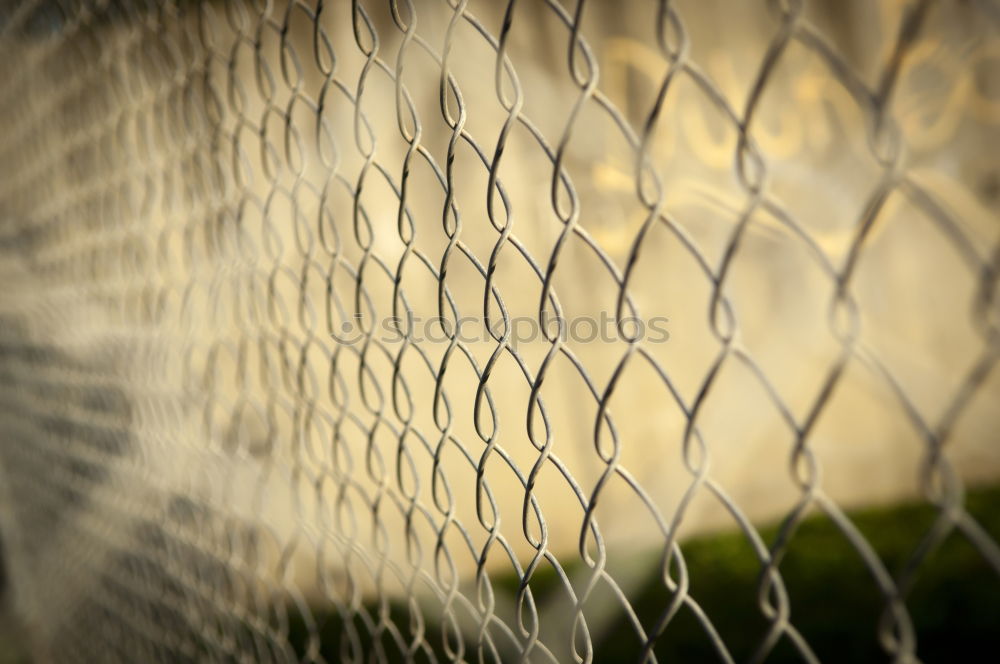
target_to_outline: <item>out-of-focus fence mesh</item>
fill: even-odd
[[[1000,479],[998,350],[1000,47],[1000,10],[994,2],[763,2],[375,0],[5,0],[0,6],[0,437],[2,538],[12,600],[41,661],[601,661],[670,659],[672,637],[699,641],[719,661],[763,661],[782,652],[808,662],[824,656],[797,618],[825,599],[799,596],[786,581],[786,555],[809,523],[827,523],[843,560],[817,554],[809,573],[860,568],[874,613],[857,612],[862,629],[887,660],[919,661],[923,642],[909,602],[946,542],[965,542],[982,586],[996,585],[1000,553],[994,534],[968,509],[967,488]],[[855,509],[917,500],[929,516],[897,560],[885,559]],[[726,634],[708,588],[730,560],[750,569],[752,589],[728,589],[745,622],[743,636]],[[742,547],[743,555],[695,568],[685,555],[693,542]]]

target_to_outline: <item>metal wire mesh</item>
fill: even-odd
[[[2,536],[14,603],[41,661],[658,661],[672,632],[693,631],[718,661],[764,661],[784,647],[801,661],[819,661],[782,571],[802,524],[820,514],[865,570],[881,617],[867,628],[888,660],[919,661],[922,641],[910,614],[910,592],[945,540],[964,539],[995,584],[1000,546],[967,507],[966,486],[1000,478],[997,432],[1000,236],[997,169],[1000,10],[991,2],[599,2],[436,0],[343,1],[11,0],[0,5],[0,317]],[[748,647],[719,632],[685,560],[689,537],[735,529],[755,578]],[[850,510],[917,497],[934,514],[899,566],[889,566]]]

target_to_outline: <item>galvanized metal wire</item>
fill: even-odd
[[[997,14],[991,3],[759,3],[364,0],[17,0],[0,4],[0,320],[1,536],[14,600],[41,661],[606,661],[620,651],[651,662],[682,614],[691,617],[718,660],[764,662],[782,643],[806,662],[819,662],[782,575],[782,562],[803,520],[819,513],[833,523],[870,574],[883,608],[875,634],[890,661],[919,662],[921,641],[907,602],[915,582],[946,538],[962,537],[1000,574],[1000,545],[966,508],[966,485],[1000,478],[996,417],[1000,249],[995,163],[982,149],[998,136]],[[750,652],[734,652],[701,604],[684,555],[686,536],[729,529],[741,532],[759,567],[755,604],[763,625]],[[937,515],[902,569],[889,569],[848,509],[917,495]],[[639,569],[655,569],[657,611],[637,610]],[[580,340],[578,321],[608,314],[610,339]],[[658,343],[629,323],[659,318],[672,328]],[[598,644],[613,620],[629,625],[631,643]],[[922,306],[900,294],[936,288],[951,294]],[[939,68],[945,81],[926,82],[918,65]],[[778,519],[777,536],[762,537],[760,523]]]

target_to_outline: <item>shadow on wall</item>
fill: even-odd
[[[28,655],[29,641],[23,624],[14,614],[9,595],[10,589],[7,577],[8,573],[7,564],[0,553],[0,664],[28,664],[31,660]],[[2,544],[0,544],[0,551],[2,551]]]

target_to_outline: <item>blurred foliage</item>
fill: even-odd
[[[836,525],[823,514],[809,516],[795,531],[780,568],[790,600],[792,624],[801,632],[822,662],[886,662],[892,658],[878,643],[878,624],[886,601],[866,565]],[[918,656],[924,663],[966,661],[979,653],[1000,652],[1000,578],[963,534],[954,529],[922,564],[906,599],[917,635]],[[711,620],[736,661],[749,661],[767,633],[768,624],[757,603],[760,564],[745,536],[737,531],[693,538],[681,545],[690,577],[690,593]],[[938,512],[925,502],[852,511],[849,516],[893,575],[898,575],[930,529]],[[655,652],[661,662],[719,662],[719,657],[690,608],[682,607],[658,640]],[[641,644],[622,613],[599,629],[591,624],[596,662],[636,662]],[[656,623],[671,598],[659,577],[655,554],[638,554],[631,557],[637,569],[652,570],[631,601],[639,619],[647,630]],[[967,510],[994,539],[1000,539],[1000,487],[971,490],[966,499]],[[330,662],[339,661],[343,624],[338,614],[325,614],[312,610],[317,627],[313,643]],[[543,566],[531,580],[532,592],[540,608],[564,594],[551,569]],[[289,639],[301,655],[309,646],[309,631],[296,611],[290,611]],[[783,636],[765,661],[772,664],[803,661],[792,644]],[[406,634],[410,618],[405,606],[386,607],[393,621]],[[598,587],[587,601],[588,610],[604,602],[615,604],[612,595]],[[499,594],[512,594],[518,586],[514,577],[493,580]],[[387,633],[381,639],[389,661],[404,660]],[[363,651],[371,646],[371,637],[360,621],[355,619]],[[772,524],[760,530],[766,544],[774,542],[779,524]],[[431,623],[424,626],[430,642],[439,643],[440,627]],[[569,577],[587,570],[566,563]]]
[[[780,568],[791,603],[791,623],[801,632],[822,662],[885,662],[891,659],[879,644],[877,629],[886,602],[866,564],[835,524],[823,514],[808,518],[795,532]],[[925,663],[965,661],[977,653],[996,652],[1000,642],[1000,577],[962,533],[953,530],[920,568],[906,601],[917,635],[917,654]],[[682,547],[691,579],[690,591],[715,626],[737,661],[748,661],[766,632],[767,624],[756,603],[760,567],[746,538],[737,532],[690,540]],[[913,503],[887,508],[869,508],[849,515],[894,577],[902,571],[935,520],[938,511],[926,504]],[[689,610],[683,608],[663,635],[655,652],[667,661],[698,662],[714,660],[710,644]],[[996,539],[1000,534],[1000,487],[971,492],[967,498],[967,511]],[[645,626],[664,609],[664,593],[651,582],[634,603]],[[766,661],[771,663],[803,661],[793,646],[783,637]],[[614,644],[627,643],[632,629],[621,623],[602,642]],[[601,661],[631,661],[628,652],[614,653],[615,646],[605,651]],[[760,531],[766,543],[774,542],[778,527],[772,525]]]

